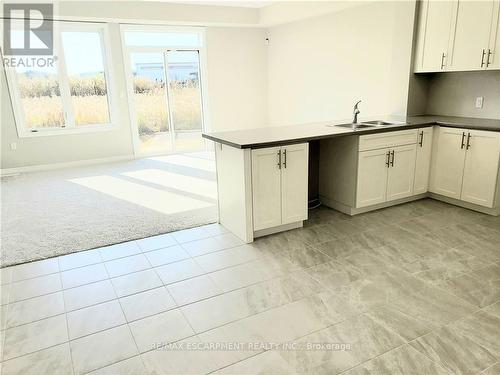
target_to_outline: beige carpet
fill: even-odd
[[[1,184],[2,220],[1,267],[98,247],[206,224],[217,222],[215,161],[213,153],[201,152],[148,158],[133,161],[40,172],[2,178]]]

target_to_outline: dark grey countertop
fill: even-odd
[[[426,126],[439,125],[441,126],[479,130],[500,131],[500,120],[494,119],[487,119],[459,117],[426,115],[424,116],[411,116],[397,120],[399,124],[383,127],[372,127],[355,130],[331,125],[345,123],[343,122],[324,122],[298,125],[265,127],[253,129],[234,131],[207,133],[203,133],[203,137],[219,143],[225,144],[237,148],[257,148],[277,146],[288,144],[305,142],[322,139],[342,136],[380,133],[397,130],[412,129]],[[393,121],[395,120],[387,117],[383,120]]]

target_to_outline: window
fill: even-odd
[[[58,22],[54,37],[56,47],[54,53],[57,58],[52,66],[29,66],[6,67],[19,136],[25,136],[60,133],[110,127],[111,123],[109,85],[109,73],[107,57],[105,53],[105,25],[64,22]],[[23,33],[14,33],[13,38],[21,38]]]
[[[76,31],[66,32],[62,31],[62,42],[71,98],[71,106],[73,111],[75,126],[110,123],[106,77],[104,66],[104,59],[101,41],[101,36],[99,32]]]

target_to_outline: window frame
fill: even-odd
[[[54,44],[57,49],[57,71],[63,115],[65,119],[65,125],[58,127],[36,128],[29,129],[26,125],[25,114],[20,93],[18,86],[17,74],[14,68],[4,66],[6,74],[8,90],[10,95],[17,131],[18,137],[23,138],[96,132],[113,130],[117,128],[116,95],[114,75],[110,48],[111,44],[108,25],[104,23],[97,23],[62,21],[54,20]],[[70,89],[64,52],[64,47],[62,43],[62,32],[69,32],[97,32],[100,38],[104,72],[106,83],[109,121],[105,123],[76,125],[72,100]]]

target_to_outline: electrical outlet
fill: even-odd
[[[475,108],[480,109],[484,106],[483,105],[484,97],[476,97],[475,106]]]
[[[17,144],[16,142],[12,142],[11,144],[10,142],[10,146],[11,150],[16,150],[17,148]]]

